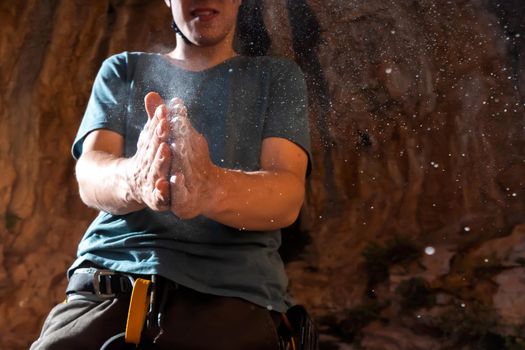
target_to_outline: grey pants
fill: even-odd
[[[165,314],[161,332],[154,327],[144,329],[139,349],[202,350],[210,349],[219,350],[279,350],[279,339],[277,333],[279,318],[277,314],[238,298],[220,297],[200,293],[187,289],[170,292],[165,309]],[[31,346],[31,350],[98,350],[111,337],[125,331],[129,300],[128,296],[98,301],[89,300],[84,298],[71,300],[56,306],[52,309],[43,326],[40,336]]]

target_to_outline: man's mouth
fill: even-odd
[[[207,21],[211,20],[220,13],[219,12],[219,11],[209,8],[199,8],[191,11],[190,13],[193,17],[197,18],[202,21]]]

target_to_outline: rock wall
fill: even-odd
[[[408,349],[473,348],[477,344],[502,341],[518,343],[525,312],[523,273],[525,258],[523,229],[525,221],[524,180],[525,169],[524,106],[525,80],[525,5],[518,0],[412,1],[265,0],[264,19],[272,41],[270,53],[295,59],[302,67],[309,85],[314,164],[306,202],[300,221],[285,232],[283,253],[287,258],[293,296],[309,307],[321,325],[324,349],[347,348],[360,342],[365,349]],[[0,247],[0,349],[25,349],[36,336],[49,309],[64,298],[65,270],[73,258],[78,240],[95,213],[79,201],[69,148],[85,108],[95,74],[105,56],[125,50],[167,51],[174,43],[169,26],[169,14],[162,1],[122,0],[87,2],[59,0],[7,1],[0,3]],[[452,323],[467,325],[457,331],[460,337],[450,337]]]

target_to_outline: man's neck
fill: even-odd
[[[185,69],[193,71],[201,71],[217,65],[237,55],[232,46],[231,41],[226,41],[214,46],[199,46],[187,43],[178,37],[176,49],[166,55],[175,63],[175,64]]]

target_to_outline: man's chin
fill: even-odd
[[[193,36],[190,40],[192,43],[198,46],[208,47],[217,45],[221,43],[225,40],[226,40],[227,35],[223,35],[214,33],[200,33],[197,35]]]
[[[216,46],[221,42],[220,40],[204,39],[196,39],[191,42],[196,46],[201,47],[211,47]]]

